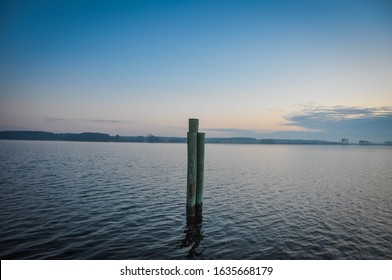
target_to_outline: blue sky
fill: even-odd
[[[115,135],[141,135],[186,136],[188,117],[200,118],[200,127],[210,137],[247,136],[261,138],[293,138],[338,140],[344,137],[354,141],[361,139],[376,141],[392,141],[392,2],[385,0],[351,1],[142,1],[1,1],[0,11],[0,130],[41,130],[57,132],[99,131]]]

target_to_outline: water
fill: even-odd
[[[213,145],[206,145],[204,216],[201,225],[187,226],[185,220],[186,172],[186,144],[97,143],[11,141],[0,141],[0,259],[392,259],[392,147],[367,146]]]

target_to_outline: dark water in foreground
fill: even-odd
[[[392,259],[392,147],[330,146],[243,145],[206,145],[204,220],[199,226],[187,227],[185,219],[186,171],[186,144],[93,143],[14,141],[0,141],[0,259],[257,259]]]

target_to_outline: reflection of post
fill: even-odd
[[[197,133],[197,173],[196,194],[196,214],[197,218],[202,216],[203,194],[204,172],[204,155],[205,137],[205,133]]]
[[[186,259],[200,259],[200,257],[203,253],[204,251],[203,247],[199,249],[199,246],[203,239],[202,226],[201,224],[189,223],[188,223],[184,232],[185,234],[182,240],[181,241],[180,248],[184,248],[189,247],[189,248],[186,253],[185,258]]]
[[[187,219],[194,219],[195,215],[196,194],[197,174],[197,141],[198,123],[198,119],[189,119],[189,127],[187,149],[188,156],[187,177],[187,206],[186,211]]]

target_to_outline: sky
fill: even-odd
[[[339,140],[346,137],[351,141],[366,140],[377,142],[392,141],[392,2],[388,0],[356,0],[228,1],[153,1],[147,0],[109,1],[37,0],[1,0],[0,5],[0,130],[34,130],[57,132],[100,132],[112,135],[134,136],[151,134],[159,136],[186,136],[188,118],[199,118],[200,130],[206,132],[206,137],[249,137],[262,138]]]

